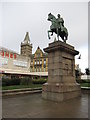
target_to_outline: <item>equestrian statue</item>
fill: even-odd
[[[46,20],[51,21],[52,25],[51,23],[50,30],[48,30],[48,37],[50,40],[50,35],[49,34],[51,31],[51,35],[52,37],[54,31],[57,35],[58,41],[59,39],[59,35],[66,44],[66,40],[68,39],[68,32],[65,26],[64,27],[64,22],[63,18],[60,17],[60,14],[56,15],[59,17],[57,18],[53,15],[50,13],[48,15],[48,19]]]

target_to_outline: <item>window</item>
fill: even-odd
[[[42,60],[40,60],[40,64],[42,64]]]
[[[39,64],[39,60],[37,60],[37,64]]]
[[[35,73],[36,71],[36,66],[35,68]]]
[[[25,61],[13,60],[13,65],[23,67],[27,67],[27,62]]]
[[[40,66],[40,68],[40,73],[42,70]]]
[[[39,72],[39,68],[37,68],[37,72]]]
[[[44,68],[44,73],[46,70],[44,66]]]
[[[36,64],[36,59],[35,61],[35,66]]]
[[[40,53],[39,54],[38,52],[37,57],[40,57]]]
[[[0,66],[5,65],[9,64],[8,63],[8,60],[9,59],[5,58],[0,57]]]
[[[44,59],[44,64],[46,64],[46,59]]]

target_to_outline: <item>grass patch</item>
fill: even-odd
[[[3,85],[2,90],[10,90],[17,89],[30,88],[35,88],[42,87],[42,85],[40,84],[31,84],[29,85],[16,85],[8,86],[4,86]]]
[[[81,83],[81,87],[90,87],[90,83]]]

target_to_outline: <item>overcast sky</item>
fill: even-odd
[[[51,24],[50,21],[47,21],[48,13],[50,13],[50,12],[56,16],[57,18],[57,14],[60,13],[63,18],[65,22],[64,26],[68,29],[69,35],[67,42],[69,44],[75,47],[75,49],[79,51],[81,55],[81,59],[79,61],[78,58],[77,60],[78,56],[76,56],[76,64],[80,64],[80,67],[83,72],[84,72],[86,67],[88,67],[88,3],[86,2],[43,2],[3,2],[2,5],[2,46],[20,53],[20,45],[23,40],[24,40],[25,34],[27,32],[29,32],[30,37],[30,41],[33,45],[33,53],[34,53],[38,46],[42,49],[48,46],[49,43],[53,41],[56,35],[54,33],[54,35],[49,41],[47,34],[47,29],[48,31]]]

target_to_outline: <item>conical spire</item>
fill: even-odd
[[[37,49],[40,49],[39,45]]]
[[[25,38],[24,39],[24,43],[30,43],[29,32],[26,32]]]

